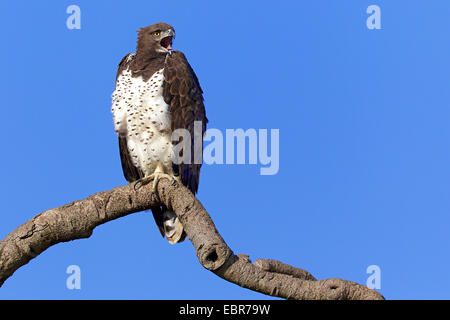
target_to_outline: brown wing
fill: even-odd
[[[127,137],[118,136],[119,144],[119,149],[122,168],[125,179],[129,182],[135,181],[143,177],[143,172],[133,165],[128,149],[127,144]],[[123,58],[120,63],[116,75],[116,81],[120,74],[125,70],[126,70],[129,64],[132,60],[134,56],[134,53],[130,53]]]
[[[201,164],[194,164],[195,147],[194,140],[194,122],[199,120],[201,129],[200,146],[196,153],[203,152],[203,136],[206,129],[207,120],[203,101],[202,91],[198,79],[183,53],[176,51],[172,51],[166,58],[164,69],[164,73],[163,94],[165,102],[170,105],[170,109],[172,118],[172,131],[181,128],[188,130],[191,135],[191,160],[190,164],[181,163],[178,165],[174,165],[174,171],[178,172],[184,185],[190,189],[195,194],[198,189]]]

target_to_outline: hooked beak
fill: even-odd
[[[175,33],[173,29],[169,29],[168,31],[162,32],[160,43],[161,47],[165,49],[165,51],[169,52],[174,49],[172,47],[172,42],[175,37]]]

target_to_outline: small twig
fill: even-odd
[[[270,259],[259,259],[254,262],[255,266],[259,267],[264,270],[270,272],[278,273],[292,276],[299,279],[316,281],[317,279],[311,275],[308,271],[288,265],[276,260]]]

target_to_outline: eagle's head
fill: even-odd
[[[169,53],[172,49],[172,42],[175,37],[175,33],[174,29],[171,25],[164,23],[157,23],[150,26],[142,28],[138,31],[137,50],[143,53],[151,54],[158,53]]]

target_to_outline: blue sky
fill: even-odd
[[[381,272],[381,292],[387,299],[446,299],[450,297],[449,219],[450,201],[450,112],[449,63],[450,2],[444,0],[422,1],[349,0],[345,1],[169,1],[55,1],[3,1],[0,5],[0,35],[4,45],[0,55],[4,76],[0,78],[3,120],[0,132],[2,143],[0,198],[2,202],[0,238],[40,212],[124,184],[110,107],[117,64],[124,55],[135,50],[137,28],[165,20],[176,28],[175,48],[185,53],[198,76],[204,92],[209,127],[224,131],[230,128],[280,129],[280,169],[277,175],[261,176],[258,165],[204,165],[198,197],[211,215],[219,231],[235,253],[249,254],[251,259],[274,258],[309,271],[318,278],[341,278],[366,284],[368,265],[379,265]],[[262,299],[270,298],[224,281],[200,266],[190,241],[172,247],[162,239],[148,211],[125,217],[96,228],[91,238],[55,245],[17,271],[0,289],[0,299]],[[66,267],[77,264],[81,270],[81,290],[66,289]],[[373,3],[380,6],[382,30],[368,30],[366,8]],[[67,7],[74,4],[81,8],[81,30],[66,29]]]

